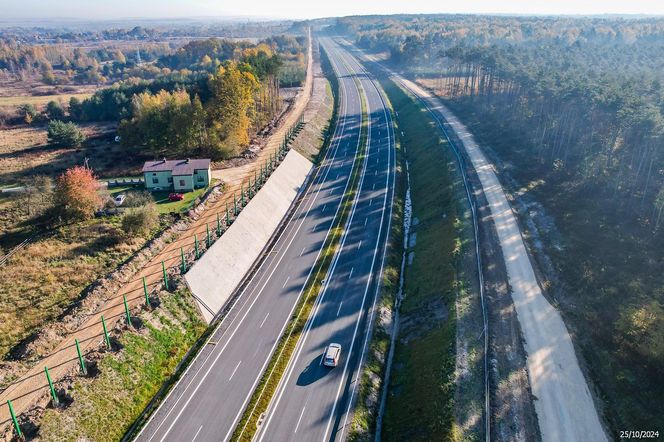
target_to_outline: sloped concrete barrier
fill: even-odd
[[[274,233],[298,194],[313,166],[310,161],[292,149],[260,190],[251,200],[231,226],[192,267],[185,276],[186,282],[196,298],[204,318],[209,324],[223,307],[261,253]]]

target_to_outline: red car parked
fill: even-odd
[[[180,201],[184,199],[184,195],[181,193],[170,193],[168,197],[169,200],[172,201]]]

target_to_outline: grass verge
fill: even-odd
[[[321,253],[312,273],[314,277],[307,282],[303,294],[296,307],[297,315],[289,322],[269,363],[243,415],[236,428],[231,440],[236,441],[251,441],[256,433],[261,415],[265,413],[276,390],[309,317],[323,285],[322,281],[333,259],[344,231],[344,225],[351,211],[360,177],[360,171],[363,165],[365,158],[367,130],[367,121],[364,97],[360,89],[362,108],[362,119],[359,150],[357,154],[357,160],[351,173],[350,184],[344,195],[339,212]]]
[[[455,440],[454,418],[456,319],[455,304],[458,286],[458,269],[461,250],[461,225],[448,146],[438,133],[430,116],[425,109],[390,80],[384,80],[383,86],[398,115],[397,122],[403,133],[401,140],[409,166],[413,215],[413,223],[407,251],[408,255],[404,284],[404,298],[400,308],[399,335],[395,343],[394,356],[382,430],[383,440]]]
[[[172,294],[164,291],[160,293],[161,306],[152,311],[140,314],[144,326],[138,331],[125,331],[119,339],[123,349],[115,353],[105,353],[98,362],[99,375],[92,378],[81,378],[75,381],[69,394],[74,401],[65,409],[46,409],[37,436],[44,441],[94,440],[99,441],[118,441],[170,376],[176,371],[178,365],[188,350],[206,329],[205,324],[200,318],[187,290],[183,288]]]

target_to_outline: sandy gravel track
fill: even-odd
[[[545,298],[539,286],[524,244],[517,222],[494,170],[465,126],[443,105],[439,99],[413,82],[399,77],[400,81],[426,101],[432,109],[444,117],[462,141],[465,149],[480,179],[484,193],[489,204],[505,260],[511,292],[525,341],[524,346],[528,355],[527,365],[541,433],[543,441],[602,441],[607,440],[584,377],[579,366],[569,333],[559,313]]]

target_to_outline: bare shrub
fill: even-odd
[[[146,235],[151,229],[155,227],[158,222],[158,214],[155,203],[153,202],[143,206],[132,208],[126,211],[122,219],[121,225],[124,232],[130,235]]]

